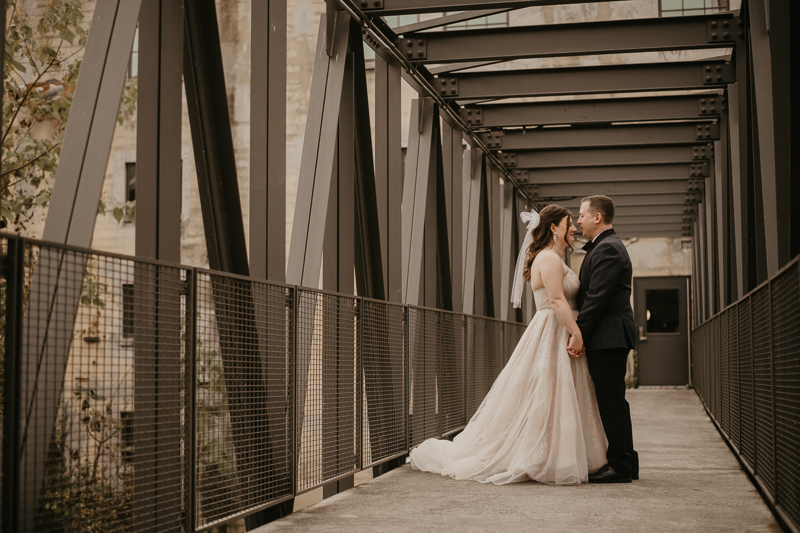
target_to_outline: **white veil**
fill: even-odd
[[[540,217],[538,213],[532,210],[531,212],[522,212],[520,216],[522,221],[527,224],[526,234],[521,248],[518,257],[514,274],[511,295],[511,301],[515,309],[521,307],[521,300],[523,288],[525,284],[523,277],[524,266],[527,255],[527,251],[532,241],[532,230],[537,227],[540,221]]]

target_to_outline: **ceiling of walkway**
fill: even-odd
[[[438,91],[437,99],[458,115],[496,156],[524,192],[539,206],[556,202],[576,210],[583,195],[606,194],[614,198],[618,210],[615,226],[631,236],[691,236],[693,219],[707,184],[726,161],[715,162],[715,153],[725,149],[719,160],[726,159],[727,86],[737,80],[731,58],[737,39],[737,12],[722,12],[708,15],[515,26],[515,10],[535,6],[605,3],[568,0],[489,1],[455,0],[379,0],[353,4],[380,29],[407,61],[407,70],[416,70]],[[464,22],[508,12],[509,26],[462,29]],[[394,15],[419,15],[427,13],[452,13],[445,16],[415,16],[412,24],[390,27],[387,21],[404,20]]]

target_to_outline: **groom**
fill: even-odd
[[[589,371],[594,382],[599,411],[609,444],[607,452],[608,464],[589,477],[589,483],[630,483],[632,479],[638,479],[638,454],[633,448],[632,429],[629,405],[625,398],[625,375],[628,352],[635,346],[635,326],[631,304],[632,265],[626,248],[612,227],[615,210],[613,202],[608,196],[597,195],[583,198],[577,223],[582,229],[583,236],[591,241],[582,248],[586,253],[580,271],[580,287],[578,295],[579,314],[577,322],[583,337]],[[570,355],[577,356],[571,338],[568,347]]]

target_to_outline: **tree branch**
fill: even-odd
[[[47,150],[43,152],[33,159],[18,167],[1,173],[0,178],[19,171],[31,165],[61,145],[61,142],[54,145]]]

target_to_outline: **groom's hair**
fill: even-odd
[[[606,224],[612,224],[615,213],[615,207],[613,201],[607,196],[601,195],[585,196],[580,203],[589,203],[589,208],[592,213],[599,213],[602,215],[603,219]]]

